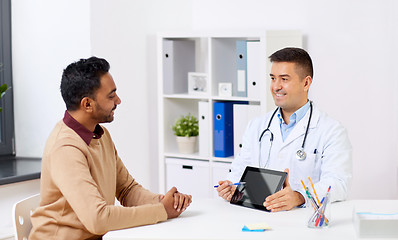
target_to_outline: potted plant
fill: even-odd
[[[7,85],[8,84],[4,84],[0,86],[0,99],[4,96],[6,92],[9,88]],[[0,112],[2,112],[2,107],[0,107]]]
[[[198,119],[194,116],[189,113],[189,114],[185,116],[181,116],[180,118],[176,119],[175,123],[172,127],[173,132],[174,130],[174,135],[176,135],[177,143],[180,154],[181,153],[187,154],[194,153],[198,134],[199,134]]]

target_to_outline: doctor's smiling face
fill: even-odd
[[[296,63],[290,62],[273,62],[270,75],[271,79],[270,89],[275,103],[277,106],[281,107],[283,113],[288,115],[288,117],[301,107],[306,104],[308,97],[308,90],[310,86],[311,82],[311,76],[301,77],[297,68]]]
[[[283,118],[288,123],[287,121],[292,114],[307,103],[308,95],[308,91],[312,81],[313,71],[312,61],[309,55],[305,50],[298,48],[284,48],[272,54],[269,58],[271,60],[272,64],[270,76],[271,80],[270,88],[275,104],[282,109]]]

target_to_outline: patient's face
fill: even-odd
[[[96,98],[94,101],[94,108],[93,115],[99,124],[100,123],[112,122],[114,118],[114,112],[117,106],[122,102],[116,93],[116,86],[112,77],[109,73],[105,73],[100,79],[101,83],[100,88],[96,92]]]

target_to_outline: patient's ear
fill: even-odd
[[[81,101],[80,105],[81,109],[85,111],[86,112],[87,112],[91,113],[93,110],[93,102],[94,102],[91,98],[87,97],[84,97]]]

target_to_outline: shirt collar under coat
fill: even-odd
[[[94,130],[94,132],[92,132],[85,127],[71,116],[68,112],[69,111],[65,111],[63,122],[69,127],[75,131],[83,140],[87,145],[89,145],[92,139],[100,139],[104,132],[103,128],[98,124],[97,124]]]
[[[295,124],[297,124],[294,128],[293,130],[285,140],[283,143],[282,142],[276,143],[278,144],[283,144],[283,146],[287,146],[288,145],[294,140],[298,137],[303,136],[305,133],[308,120],[311,111],[307,111],[304,116],[300,121]],[[270,127],[269,128],[271,132],[275,135],[274,140],[275,141],[283,141],[281,140],[282,138],[280,128],[280,123],[279,119],[277,120],[274,119],[271,123]],[[309,129],[317,128],[319,121],[321,117],[321,112],[317,109],[315,104],[312,102],[313,107],[313,111]],[[264,123],[265,129],[267,125],[270,117],[270,114],[267,119]]]
[[[309,109],[310,107],[310,102],[308,99],[307,103],[300,108],[294,113],[290,116],[289,121],[289,125],[294,124],[300,121],[305,115]],[[285,123],[283,117],[282,119],[282,115],[281,108],[279,108],[278,117],[280,121],[280,125],[281,124]]]

